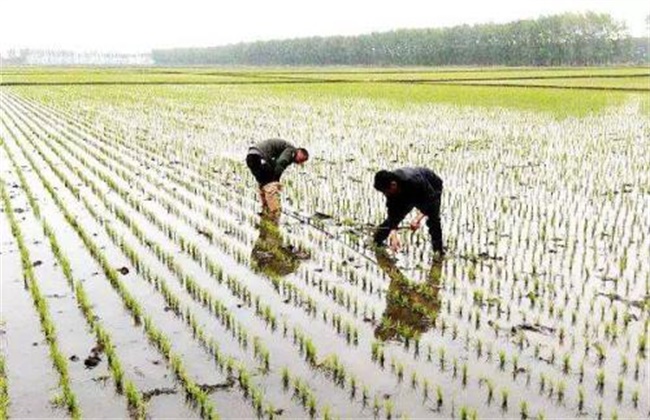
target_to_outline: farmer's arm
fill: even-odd
[[[378,226],[374,236],[374,243],[378,245],[383,243],[389,235],[393,234],[396,230],[399,224],[413,207],[406,206],[396,200],[387,200],[388,218]]]
[[[290,165],[294,162],[294,158],[296,149],[292,147],[288,147],[284,149],[284,150],[276,160],[275,165],[275,176],[279,179],[282,174],[286,169]]]

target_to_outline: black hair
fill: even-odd
[[[309,152],[304,148],[297,148],[296,151],[299,152],[301,152],[305,157],[307,161],[309,158]]]
[[[381,170],[376,173],[374,179],[374,188],[379,191],[386,191],[390,186],[391,182],[398,180],[398,177],[392,172],[385,170]]]

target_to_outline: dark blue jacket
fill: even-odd
[[[443,189],[443,182],[441,178],[428,168],[420,167],[407,167],[392,171],[398,178],[399,192],[396,196],[387,197],[386,204],[388,212],[388,217],[378,228],[373,239],[377,243],[383,243],[388,236],[391,230],[396,229],[400,223],[404,218],[414,207],[426,214],[431,207],[434,201],[440,199],[440,194]]]

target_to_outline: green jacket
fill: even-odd
[[[296,151],[296,147],[284,140],[280,139],[269,139],[258,143],[249,148],[248,154],[255,154],[261,156],[268,164],[272,166],[278,179],[282,174],[286,168],[294,162]]]

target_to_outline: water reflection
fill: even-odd
[[[391,280],[386,297],[386,307],[379,325],[375,330],[375,337],[380,340],[402,339],[402,340],[415,338],[430,329],[433,325],[440,306],[439,290],[442,271],[442,259],[435,259],[428,273],[425,283],[420,283],[409,280],[396,265],[394,260],[387,252],[384,247],[376,249],[375,254],[378,264]]]
[[[253,247],[251,255],[252,266],[255,271],[263,273],[270,276],[285,276],[296,271],[300,265],[300,261],[309,257],[307,252],[284,242],[279,226],[277,221],[268,218],[262,217],[258,225],[259,235]]]

